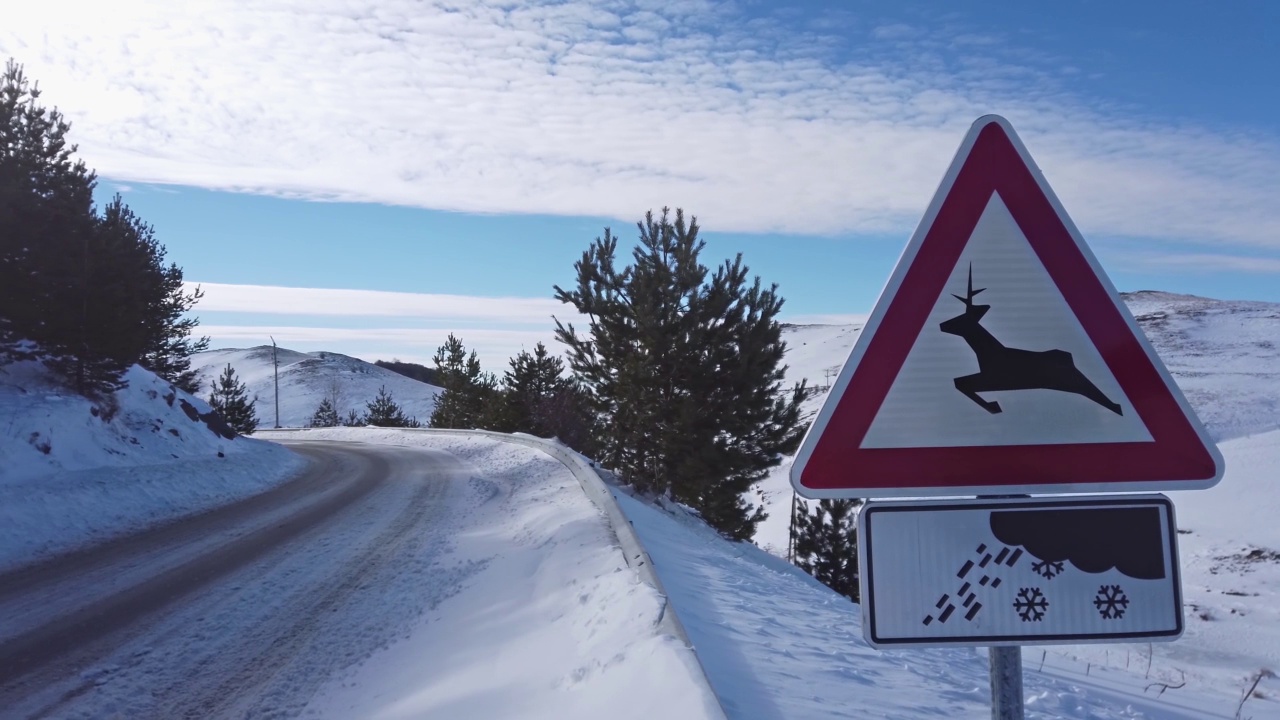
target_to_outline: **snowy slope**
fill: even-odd
[[[359,359],[332,352],[302,353],[280,347],[278,351],[279,367],[280,421],[281,427],[304,427],[324,397],[337,394],[339,415],[345,418],[350,409],[363,414],[367,403],[375,398],[380,388],[385,386],[406,414],[425,424],[433,411],[440,388],[417,381]],[[271,428],[275,419],[274,371],[271,346],[259,346],[254,348],[213,350],[195,355],[192,367],[198,369],[203,394],[207,395],[211,385],[228,363],[232,365],[238,378],[248,386],[250,395],[257,395],[256,411],[260,428]]]
[[[1219,441],[1280,428],[1280,305],[1260,302],[1221,301],[1191,296],[1147,291],[1124,295],[1126,303],[1212,436]]]
[[[801,720],[839,718],[990,718],[988,666],[985,648],[877,650],[863,642],[859,608],[785,562],[747,543],[730,543],[678,507],[666,511],[618,493],[619,501],[642,539],[730,720]],[[1193,638],[1157,648],[1155,666],[1148,672],[1145,663],[1146,645],[1138,649],[1112,645],[1090,646],[1099,655],[1093,666],[1056,655],[1050,647],[1042,665],[1042,648],[1024,650],[1024,688],[1028,719],[1062,718],[1100,720],[1127,718],[1178,720],[1232,717],[1247,677]],[[1280,682],[1267,678],[1260,687],[1263,696],[1249,699],[1243,717],[1280,718]],[[1194,678],[1188,658],[1210,665],[1222,662],[1213,678]],[[1186,667],[1187,686],[1161,693],[1152,683],[1181,681],[1176,667]],[[1275,566],[1256,572],[1257,578],[1269,577],[1274,598]],[[1176,666],[1161,653],[1181,653]],[[1265,645],[1276,631],[1272,629],[1254,645]],[[1095,664],[1110,652],[1110,668]]]
[[[182,409],[185,401],[197,414],[211,411],[205,402],[175,389],[137,365],[127,372],[128,387],[100,401],[91,401],[64,388],[37,362],[21,362],[0,366],[0,520],[0,570],[26,564],[47,555],[176,516],[205,509],[266,489],[300,467],[300,461],[279,446],[247,438],[225,439]]]
[[[1276,492],[1277,470],[1280,466],[1280,430],[1219,443],[1228,469],[1222,483],[1208,490],[1168,493],[1176,505],[1186,628],[1182,639],[1172,644],[1092,646],[1054,649],[1078,661],[1114,665],[1124,663],[1126,655],[1144,660],[1150,651],[1153,672],[1177,679],[1185,675],[1189,687],[1231,687],[1238,691],[1244,679],[1264,669],[1280,672],[1280,528],[1280,493]],[[1280,679],[1263,680],[1262,689],[1280,698]],[[1271,715],[1255,712],[1254,717],[1280,717],[1280,706]]]

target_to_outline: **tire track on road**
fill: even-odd
[[[385,529],[369,541],[364,552],[347,560],[332,576],[341,579],[339,583],[303,607],[295,607],[291,613],[297,619],[285,628],[264,628],[253,636],[271,636],[266,647],[237,665],[237,672],[205,687],[186,686],[184,702],[168,709],[169,717],[195,720],[211,717],[236,716],[256,716],[264,709],[259,707],[253,712],[242,706],[260,704],[263,689],[274,684],[278,676],[289,671],[296,659],[305,654],[303,649],[312,643],[330,617],[356,594],[389,570],[391,562],[399,556],[403,548],[441,508],[439,501],[448,489],[446,484],[418,478],[419,485],[405,503],[404,509],[393,518]],[[288,708],[271,707],[271,712],[288,714]],[[324,677],[314,677],[317,685]]]
[[[0,705],[5,705],[7,698],[40,684],[32,682],[31,674],[60,662],[68,675],[108,650],[102,641],[266,554],[279,545],[315,527],[372,492],[387,473],[390,465],[385,458],[348,452],[346,456],[356,459],[359,470],[353,477],[344,477],[343,464],[328,462],[305,473],[315,478],[309,483],[300,478],[270,492],[192,519],[184,528],[182,521],[58,560],[6,575],[2,580],[17,578],[38,586],[49,586],[60,579],[126,554],[142,554],[149,543],[187,537],[251,517],[284,504],[337,483],[345,485],[281,521],[251,531],[197,557],[97,601],[87,607],[5,640],[0,646]],[[6,586],[6,594],[32,591],[30,586]],[[324,457],[299,446],[298,450],[313,457]],[[255,506],[255,499],[266,507]]]

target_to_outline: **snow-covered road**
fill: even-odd
[[[451,541],[466,508],[484,502],[470,467],[448,453],[422,448],[301,443],[292,446],[312,460],[307,473],[265,494],[0,577],[0,703],[6,717],[198,717],[287,714],[300,708],[329,674],[388,643],[421,613],[456,590],[470,568],[448,564]]]
[[[262,433],[309,458],[307,474],[242,500],[0,574],[0,718],[336,718],[502,718],[579,720],[668,717],[695,720],[723,717],[689,647],[664,629],[665,599],[627,564],[607,521],[566,466],[542,450],[488,437],[370,428]]]

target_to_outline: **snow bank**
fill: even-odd
[[[225,439],[182,409],[184,401],[201,414],[211,410],[204,401],[176,390],[147,370],[135,366],[126,373],[128,387],[97,403],[62,388],[39,363],[23,362],[0,366],[0,489],[5,499],[0,505],[0,571],[24,565],[70,549],[226,503],[270,488],[302,468],[302,460],[279,446],[247,438]]]
[[[617,497],[644,542],[730,720],[797,720],[839,718],[984,718],[990,716],[988,664],[985,649],[873,650],[862,640],[859,608],[783,561],[749,544],[727,542],[698,520],[678,510],[672,514],[621,494]],[[1041,670],[1039,648],[1026,651],[1024,671],[1028,718],[1191,718],[1230,717],[1238,697],[1237,687],[1183,689],[1156,696],[1157,689],[1145,689],[1163,676],[1144,677],[1141,669],[1100,671],[1081,663],[1077,669],[1050,662]],[[1256,718],[1280,716],[1280,703],[1255,699],[1248,708]]]
[[[482,568],[463,583],[463,589],[428,612],[407,636],[329,683],[316,696],[303,715],[338,718],[542,718],[595,720],[599,718],[714,718],[720,715],[713,696],[699,682],[695,657],[678,640],[657,630],[665,600],[628,568],[602,516],[564,465],[538,450],[485,437],[369,428],[339,428],[288,433],[262,433],[268,437],[345,440],[426,447],[447,451],[475,467],[472,485],[483,499],[454,540],[458,562]]]

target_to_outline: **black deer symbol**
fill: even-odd
[[[966,304],[963,314],[942,322],[939,328],[945,333],[958,336],[965,340],[977,357],[980,372],[954,379],[955,388],[993,415],[1002,411],[998,402],[984,400],[976,393],[983,392],[1034,389],[1048,389],[1081,395],[1119,415],[1123,415],[1121,406],[1108,398],[1074,366],[1071,353],[1061,350],[1033,351],[1006,347],[981,325],[980,321],[990,309],[990,305],[974,305],[973,298],[986,289],[973,290],[972,269],[970,264],[967,297],[952,296]]]

